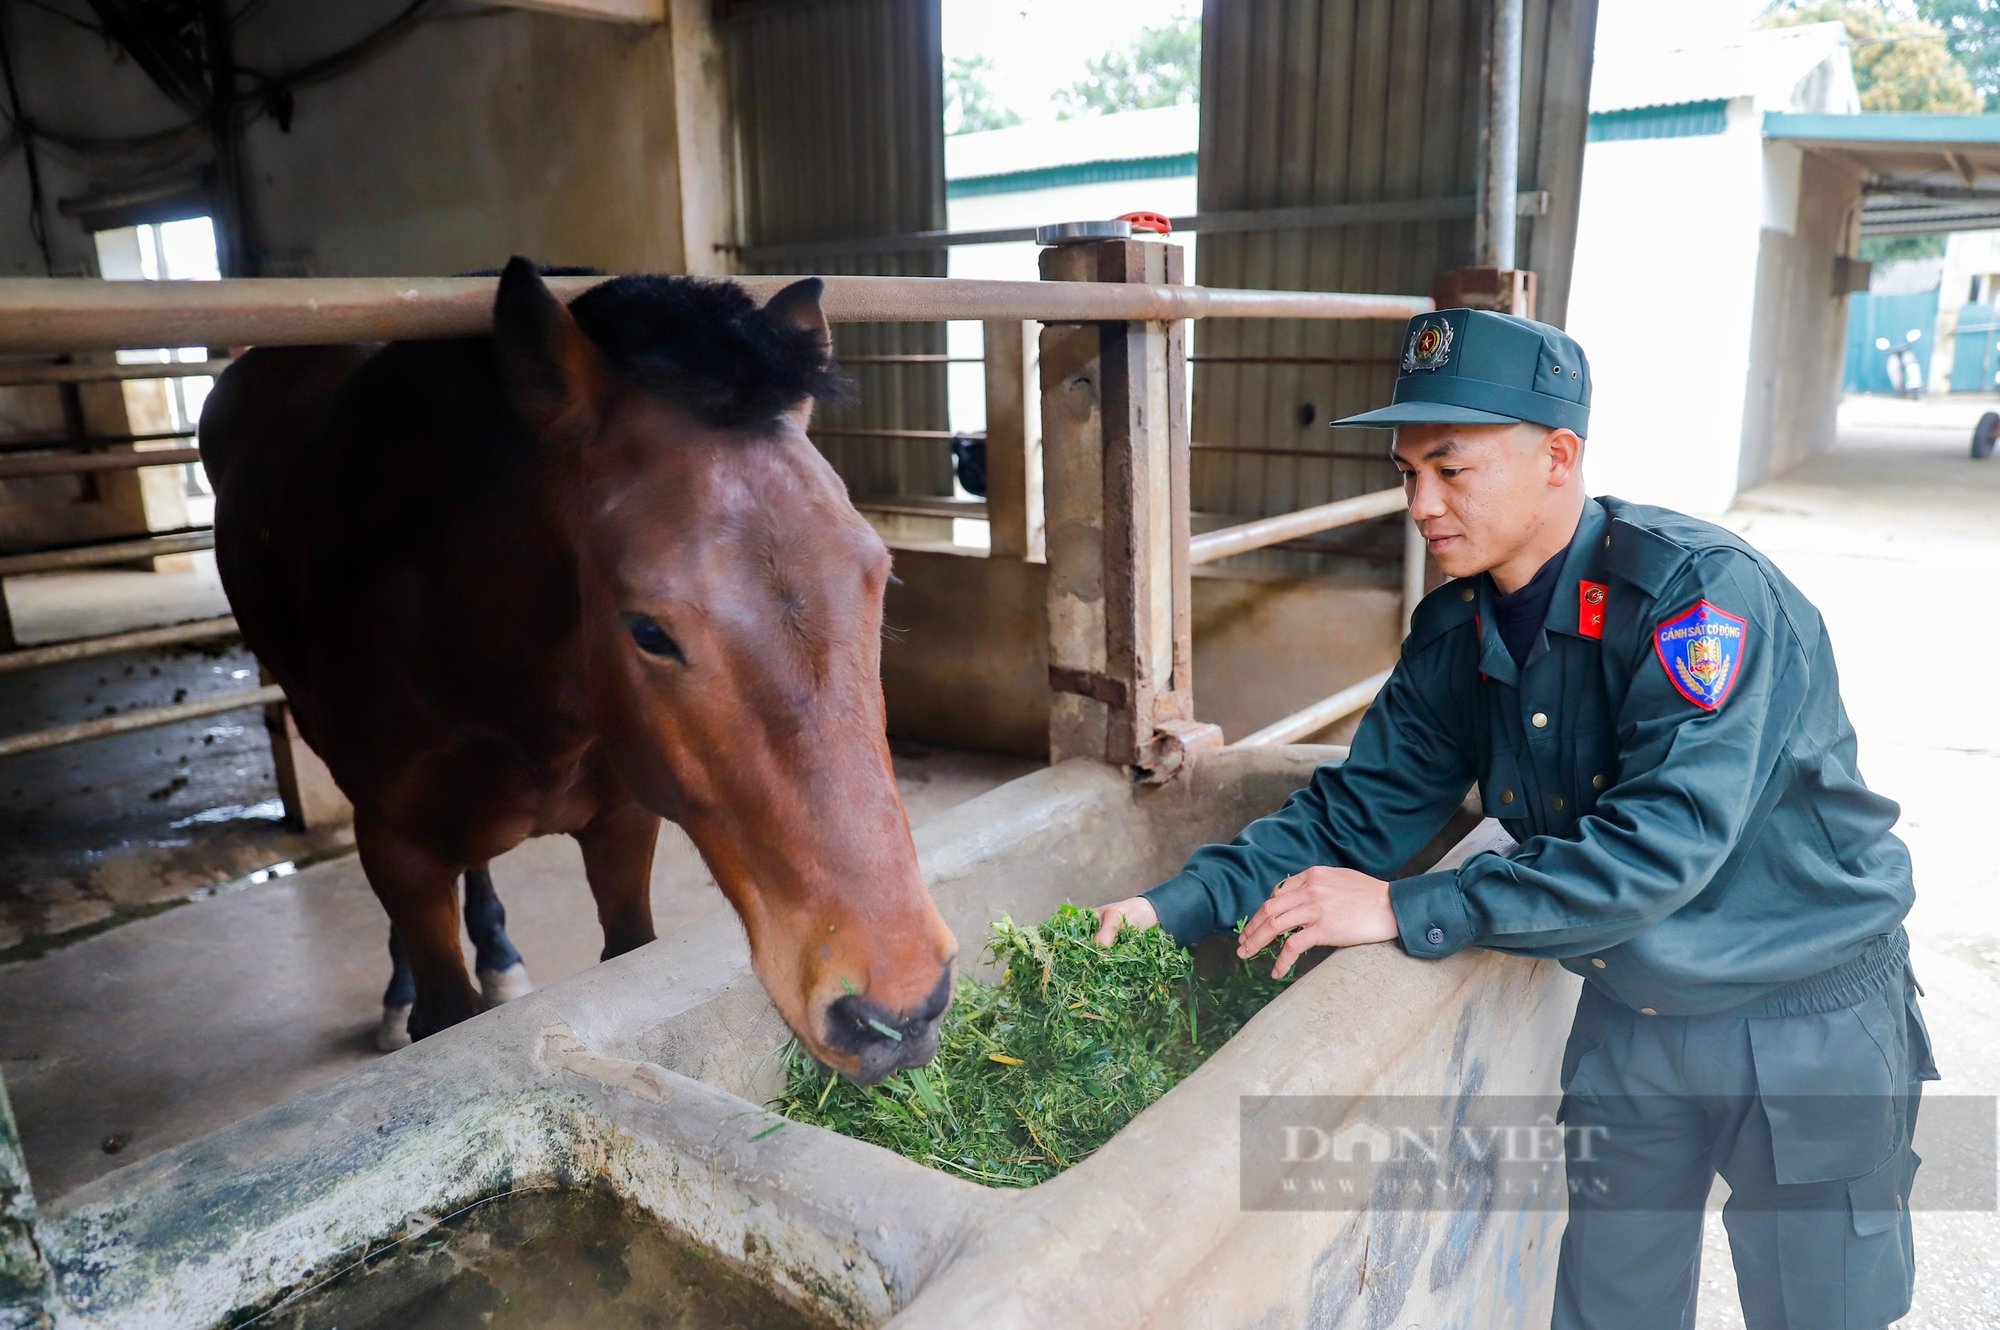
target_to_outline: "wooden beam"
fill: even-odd
[[[1947,151],[1944,155],[1947,162],[1968,188],[1975,186],[1978,180],[1978,173],[1963,153]]]
[[[666,0],[498,0],[502,4],[512,7],[573,17],[625,24],[660,24],[666,20]]]

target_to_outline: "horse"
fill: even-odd
[[[824,1065],[863,1085],[930,1060],[954,982],[958,948],[924,884],[890,762],[880,671],[882,608],[892,557],[806,434],[814,401],[840,389],[818,278],[790,284],[760,308],[738,284],[661,275],[611,278],[564,305],[531,262],[515,257],[499,276],[490,337],[249,350],[219,377],[199,424],[199,448],[214,489],[216,564],[245,641],[284,692],[302,734],[352,804],[359,862],[389,918],[396,975],[385,998],[385,1030],[423,1039],[526,986],[486,866],[531,835],[568,834],[578,842],[610,959],[653,941],[649,875],[662,817],[684,828],[747,933],[754,973],[804,1048]],[[487,994],[473,988],[459,946],[461,876]]]

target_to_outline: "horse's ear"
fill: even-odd
[[[518,255],[510,260],[500,277],[494,308],[493,337],[503,377],[516,408],[538,434],[558,441],[581,441],[595,431],[609,376],[601,354],[576,323],[568,308],[549,290],[533,263]]]
[[[783,325],[813,334],[817,340],[819,361],[822,365],[832,357],[832,341],[830,327],[821,306],[825,283],[817,277],[803,279],[782,289],[767,302],[764,312]],[[807,396],[789,412],[803,430],[808,425],[814,402],[812,396]]]

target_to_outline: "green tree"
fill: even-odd
[[[1916,14],[1943,30],[1948,47],[1967,72],[1974,87],[1984,100],[1985,108],[1992,109],[2000,99],[2000,0],[1916,0]]]
[[[1840,21],[1847,29],[1862,110],[1874,112],[1912,111],[1969,114],[1981,112],[1985,104],[1968,73],[1953,52],[1943,28],[1919,18],[1898,16],[1885,6],[1849,0],[1781,0],[1766,11],[1765,26],[1777,27],[1829,21]]]
[[[1145,29],[1126,49],[1107,52],[1087,62],[1085,77],[1055,95],[1059,118],[1198,103],[1200,86],[1200,17],[1191,15],[1177,19],[1163,27]]]
[[[989,56],[953,56],[945,71],[945,132],[949,136],[1009,127],[1023,123],[1022,116],[1000,103],[987,82],[996,66]]]

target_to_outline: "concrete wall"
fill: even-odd
[[[423,23],[378,56],[335,79],[299,86],[289,131],[265,115],[243,135],[244,208],[254,270],[269,275],[438,274],[499,265],[517,251],[545,261],[629,270],[714,271],[729,197],[720,68],[704,2],[677,0],[667,25],[629,27],[505,9]],[[7,6],[4,16],[25,109],[34,119],[71,136],[126,136],[170,129],[186,119],[130,62],[93,35],[29,6]],[[116,153],[43,150],[42,163],[57,270],[66,274],[94,273],[87,235],[76,221],[53,214],[55,201],[154,174],[190,173],[211,158],[206,138],[194,132],[149,149]],[[239,63],[264,72],[291,69],[352,41],[401,8],[378,0],[348,6],[278,0],[255,13],[236,34]],[[41,261],[28,237],[24,206],[0,210],[0,274],[41,275]],[[0,158],[0,198],[26,199],[23,154]],[[681,186],[683,163],[700,163],[689,190]]]
[[[1046,564],[901,547],[895,554],[900,585],[889,588],[882,666],[891,734],[964,748],[1036,756],[1047,753],[1050,694],[1047,681]],[[1193,579],[1195,713],[1234,740],[1390,665],[1401,639],[1399,593],[1393,588],[1330,579],[1296,580],[1263,575],[1198,572]],[[1345,739],[1350,723],[1330,735]]]
[[[1833,290],[1835,256],[1854,252],[1861,198],[1859,178],[1850,170],[1784,142],[1765,145],[1766,209],[1760,233],[1749,365],[1736,484],[1743,489],[1774,479],[1833,445],[1844,366],[1847,297]]]
[[[1591,143],[1585,157],[1582,208],[1567,326],[1589,356],[1594,381],[1591,432],[1584,460],[1591,491],[1701,513],[1725,510],[1735,493],[1749,379],[1760,241],[1766,204],[1761,118],[1747,97],[1731,102],[1724,134]]]

